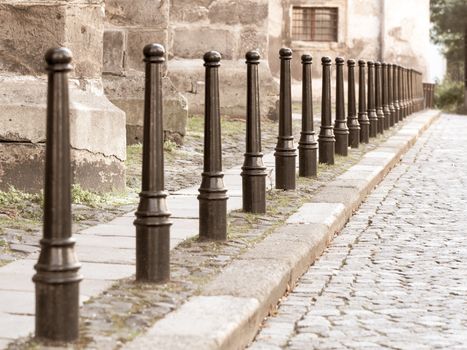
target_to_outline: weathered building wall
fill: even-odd
[[[171,1],[165,0],[106,0],[106,20],[104,36],[104,73],[103,78],[106,94],[112,102],[126,112],[127,118],[127,143],[141,142],[142,136],[144,101],[144,76],[143,49],[145,45],[156,42],[161,44],[169,51],[167,57],[170,57],[171,41],[169,37],[170,28],[170,13]],[[164,88],[164,127],[167,136],[180,142],[186,131],[186,125],[188,108],[186,99],[175,89],[171,81],[166,75],[167,63],[163,80]]]
[[[75,69],[70,75],[70,95],[72,164],[74,181],[89,189],[102,190],[123,189],[125,185],[124,161],[126,156],[125,143],[125,114],[109,102],[103,93],[101,77],[102,61],[102,41],[104,13],[103,0],[38,0],[34,1],[2,0],[0,4],[0,120],[0,189],[6,189],[11,185],[19,189],[36,191],[42,188],[44,166],[46,102],[46,80],[43,55],[49,47],[65,46],[71,49],[74,55],[73,65]]]
[[[178,0],[173,2],[170,9],[169,54],[170,59],[169,63],[168,74],[178,91],[184,94],[188,101],[190,113],[195,114],[202,114],[204,110],[204,70],[202,57],[205,52],[212,50],[220,51],[222,57],[221,66],[219,69],[221,114],[237,116],[246,116],[246,76],[245,53],[250,50],[258,49],[264,61],[260,64],[261,106],[262,115],[274,118],[278,91],[278,86],[271,74],[268,63],[268,46],[269,0]]]
[[[314,79],[313,90],[315,98],[319,98],[321,91],[321,56],[329,56],[333,59],[338,56],[346,58],[397,62],[403,65],[414,67],[426,73],[427,65],[425,59],[429,45],[429,0],[314,0],[270,0],[270,6],[274,11],[274,18],[269,19],[274,25],[269,27],[270,53],[271,60],[277,58],[272,55],[282,46],[291,47],[294,53],[294,59],[292,63],[292,77],[296,82],[293,87],[293,96],[295,100],[299,101],[301,97],[300,90],[301,69],[300,56],[304,53],[309,53],[314,57],[312,74]],[[319,7],[330,7],[338,9],[338,34],[336,42],[298,41],[292,38],[292,6]],[[270,63],[274,76],[279,77],[279,66],[277,60]],[[335,72],[332,66],[332,72],[334,77]],[[277,32],[281,27],[281,34]]]
[[[429,0],[385,0],[384,9],[385,16],[384,17],[382,51],[383,56],[385,60],[396,62],[408,67],[413,67],[423,72],[425,77],[428,70],[428,65],[427,61],[430,42],[429,41],[430,21]]]
[[[349,0],[347,5],[348,11],[346,24],[348,34],[346,44],[345,57],[357,59],[363,58],[369,60],[381,60],[381,29],[383,14],[382,9],[382,4],[381,0],[375,0],[371,1],[365,0]]]

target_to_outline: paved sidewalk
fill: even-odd
[[[250,350],[307,349],[467,349],[467,240],[465,235],[467,224],[467,163],[465,153],[467,149],[467,116],[443,115],[439,121],[430,128],[404,157],[402,163],[394,169],[367,199],[325,253],[302,277],[292,292],[284,298],[275,316],[268,318],[251,346]]]
[[[105,224],[101,224],[84,230],[75,235],[77,256],[82,266],[80,270],[84,278],[80,285],[80,302],[82,303],[106,290],[117,280],[132,276],[135,272],[135,243],[134,212],[130,212]],[[0,268],[0,349],[16,338],[26,336],[34,331],[34,297],[34,285],[31,279],[34,273],[34,266],[37,261],[38,253],[33,253],[27,258],[10,263]],[[174,192],[167,199],[173,223],[171,230],[171,249],[187,239],[198,235],[198,185]],[[229,194],[228,212],[242,208],[241,189],[242,184],[241,171],[241,165],[224,171],[224,182]],[[272,174],[274,167],[274,157],[272,153],[264,155],[263,161],[268,170],[268,174]],[[274,181],[273,177],[269,176],[267,183],[268,188],[272,187]]]
[[[297,223],[289,223],[301,229],[296,232],[298,236],[283,235],[280,230],[255,246],[230,265],[202,292],[202,296],[192,298],[182,306],[182,310],[170,314],[168,320],[183,316],[185,311],[194,316],[189,307],[194,305],[202,312],[194,323],[209,335],[205,337],[199,332],[196,340],[217,344],[237,339],[237,332],[245,344],[251,340],[261,319],[266,315],[271,305],[275,305],[290,281],[295,281],[323,249],[334,232],[345,223],[352,210],[397,161],[429,123],[439,114],[435,111],[425,111],[409,119],[399,131],[371,152],[366,153],[358,165],[352,166],[346,173],[327,183],[317,196],[310,208],[321,208],[324,201],[333,207],[330,213],[325,207],[319,216],[310,216],[303,223],[299,213]],[[81,271],[85,278],[81,284],[81,303],[107,289],[117,280],[133,275],[135,259],[134,214],[129,213],[108,223],[89,228],[76,235],[78,257],[83,266]],[[37,260],[37,253],[25,259],[0,267],[0,349],[16,338],[27,335],[34,331],[34,286],[30,279],[34,273],[33,266]],[[168,201],[174,223],[171,236],[172,248],[184,240],[197,235],[198,223],[198,191],[196,186],[172,193]],[[230,198],[228,202],[229,210],[241,209],[241,170],[239,166],[225,171],[225,181]],[[274,160],[273,154],[267,154],[263,159],[269,171],[273,172]],[[206,306],[214,301],[219,303],[219,307],[213,309],[211,314],[206,314]],[[229,288],[239,288],[247,297],[230,297],[236,295]],[[153,343],[151,329],[141,340]],[[276,249],[279,243],[282,251],[271,257],[271,248]],[[220,323],[216,318],[221,312],[229,319]],[[157,322],[154,327],[155,334],[160,334],[158,330],[164,322]],[[219,328],[220,324],[224,328],[213,334],[208,326]],[[245,277],[247,284],[237,283],[236,279]],[[345,191],[348,196],[344,201],[340,192]],[[187,322],[187,327],[193,331],[193,322]],[[169,332],[166,339],[173,341],[173,334]],[[245,274],[245,265],[250,267],[249,274]],[[224,308],[232,308],[230,313],[224,313]],[[285,243],[290,249],[284,251],[282,247]],[[287,232],[290,226],[284,226],[282,231]],[[273,186],[273,181],[269,178],[268,185]],[[129,345],[138,348],[138,343]],[[220,338],[213,339],[214,334]],[[238,327],[243,324],[246,328]]]

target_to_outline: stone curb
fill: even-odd
[[[250,343],[255,336],[262,321],[285,293],[323,252],[331,241],[334,235],[342,229],[353,213],[372,190],[400,160],[402,156],[409,150],[423,132],[442,114],[434,109],[414,114],[398,132],[374,150],[368,153],[354,166],[319,190],[309,203],[304,204],[297,212],[290,216],[286,223],[233,262],[206,286],[199,296],[192,297],[178,309],[153,325],[148,332],[126,345],[124,349],[141,349],[145,348],[178,350],[187,349],[242,349]]]

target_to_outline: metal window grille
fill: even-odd
[[[312,7],[293,7],[292,16],[292,40],[327,42],[337,42],[338,28],[338,8]]]

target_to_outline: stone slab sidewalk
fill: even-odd
[[[282,296],[321,254],[337,232],[339,232],[368,194],[400,160],[403,155],[441,113],[431,110],[418,113],[408,119],[402,129],[373,151],[368,152],[358,164],[354,166],[318,191],[311,202],[305,204],[280,227],[269,236],[242,255],[211,281],[199,295],[191,298],[178,309],[153,325],[148,332],[124,347],[126,349],[140,349],[151,348],[176,350],[180,349],[242,349],[253,339],[263,319],[275,307]]]
[[[261,320],[277,302],[288,286],[293,283],[316,257],[320,255],[336,231],[342,227],[355,208],[415,141],[417,137],[439,114],[435,111],[427,111],[410,117],[401,130],[374,151],[367,153],[361,161],[317,193],[312,203],[306,204],[288,220],[287,224],[243,255],[208,285],[201,296],[192,298],[178,310],[155,324],[151,330],[127,347],[132,348],[157,348],[184,349],[183,344],[190,344],[190,348],[235,348],[247,344],[253,337]],[[82,264],[81,303],[111,287],[115,281],[133,275],[135,271],[135,230],[133,225],[134,213],[130,212],[107,223],[88,228],[75,235],[78,258]],[[0,348],[4,347],[13,339],[27,335],[34,331],[34,286],[31,280],[38,254],[32,254],[26,259],[16,261],[0,268]],[[183,241],[198,234],[198,187],[190,187],[170,194],[168,202],[172,215],[171,249]],[[241,208],[241,167],[225,170],[225,182],[230,198],[228,202],[229,211]],[[263,159],[271,175],[274,167],[274,154],[267,154]],[[268,187],[273,186],[273,176],[268,181]]]
[[[82,266],[80,271],[84,278],[80,285],[80,303],[84,303],[92,297],[98,295],[109,288],[118,280],[129,277],[135,273],[135,229],[133,222],[135,218],[134,210],[107,223],[91,227],[75,234],[77,255]],[[29,335],[34,331],[35,293],[32,277],[35,272],[34,267],[37,261],[38,253],[33,253],[26,258],[8,264],[0,268],[0,349],[6,347],[8,343],[17,338]],[[171,230],[170,244],[172,249],[185,240],[198,235],[198,185],[170,193],[167,200],[173,224]],[[237,166],[225,171],[224,181],[229,197],[227,204],[229,212],[242,208],[241,185],[242,187],[241,166]],[[264,155],[264,163],[271,175],[274,167],[274,157],[272,153]],[[270,175],[267,183],[268,189],[272,188],[274,181]]]

